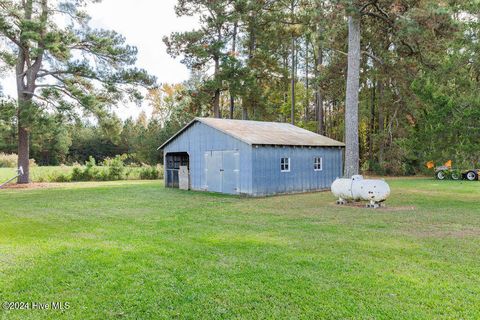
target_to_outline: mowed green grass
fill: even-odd
[[[391,179],[392,190],[387,209],[377,210],[336,206],[329,192],[254,199],[166,189],[161,181],[69,184],[60,188],[27,190],[0,190],[0,301],[51,302],[70,302],[70,309],[62,311],[18,310],[0,311],[1,319],[347,319],[480,319],[480,182],[437,181],[426,179]]]

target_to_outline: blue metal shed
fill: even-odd
[[[164,151],[165,183],[167,187],[179,187],[179,168],[187,168],[189,189],[255,196],[316,191],[328,189],[336,178],[342,176],[343,166],[343,143],[292,125],[283,123],[207,118],[196,118],[160,147]]]

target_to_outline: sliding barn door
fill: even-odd
[[[239,194],[239,178],[240,180],[239,171],[239,151],[210,151],[205,153],[205,164],[206,190],[213,192],[217,192],[229,194]]]

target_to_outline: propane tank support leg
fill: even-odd
[[[370,200],[370,201],[366,206],[367,208],[371,208],[376,209],[381,207],[381,204],[377,202],[373,201],[375,200]]]

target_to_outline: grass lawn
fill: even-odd
[[[21,190],[0,190],[0,301],[49,302],[69,302],[69,310],[0,310],[0,319],[185,319],[260,319],[480,319],[480,182],[437,181],[426,179],[391,179],[392,193],[387,209],[374,211],[368,209],[336,206],[329,192],[255,199],[164,189],[161,181],[134,181],[68,184],[61,188]]]

